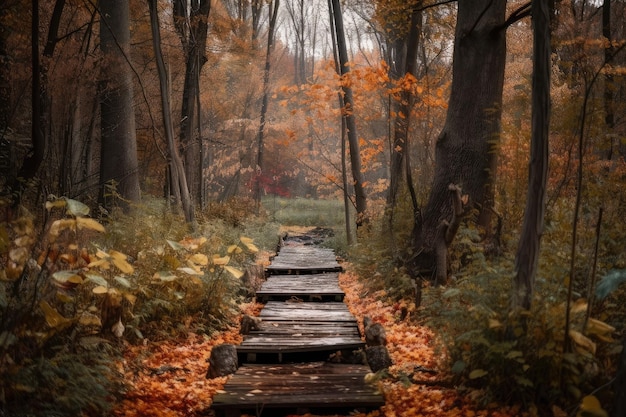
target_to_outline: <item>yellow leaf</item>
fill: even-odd
[[[214,265],[227,265],[230,260],[230,256],[225,256],[221,257],[218,255],[214,255],[213,259],[212,260]]]
[[[255,253],[259,250],[257,246],[252,243],[244,243],[244,244],[250,252]]]
[[[153,279],[157,279],[165,282],[169,282],[173,281],[177,279],[177,276],[172,273],[168,271],[158,271],[153,275]]]
[[[250,237],[241,236],[240,239],[241,242],[245,244],[253,243],[253,239],[249,238]]]
[[[573,314],[584,312],[587,310],[588,304],[584,299],[577,299],[570,308],[570,312]]]
[[[110,250],[108,254],[111,258],[116,259],[126,260],[127,259],[127,255],[124,254],[115,250]]]
[[[236,253],[241,253],[242,251],[242,249],[237,245],[230,245],[227,250],[228,255],[229,254]]]
[[[92,268],[95,267],[99,267],[102,269],[107,270],[110,268],[110,264],[109,263],[106,259],[99,259],[99,260],[92,262],[88,264],[88,267]]]
[[[72,297],[62,292],[57,292],[56,295],[57,300],[58,300],[64,303],[73,302],[76,300]]]
[[[102,325],[101,319],[97,316],[93,314],[86,312],[84,312],[80,317],[79,322],[82,326],[89,327],[101,327]]]
[[[65,199],[58,199],[54,201],[47,201],[45,204],[45,209],[49,211],[53,208],[61,208],[65,207],[67,203]]]
[[[193,275],[203,275],[203,273],[202,272],[190,267],[181,267],[176,269],[182,272],[185,272],[186,274]]]
[[[209,261],[207,256],[203,254],[199,253],[195,254],[188,259],[195,264],[199,265],[204,266],[208,265]]]
[[[120,252],[113,250],[108,252],[112,259],[114,265],[121,271],[126,274],[131,274],[134,272],[134,268],[126,261],[127,257],[126,255]]]
[[[224,266],[224,269],[230,273],[236,278],[238,279],[242,277],[244,274],[244,272],[236,268],[229,266]]]
[[[85,228],[101,232],[105,232],[105,230],[104,226],[94,219],[90,218],[82,217],[80,217],[76,219],[76,223],[79,230]]]
[[[15,248],[10,250],[9,253],[9,259],[15,263],[19,265],[26,263],[29,253],[27,249],[23,247],[18,247],[20,248]]]
[[[124,298],[132,305],[134,305],[137,299],[138,298],[134,295],[129,293],[124,293]]]
[[[477,379],[482,377],[488,374],[488,372],[482,369],[475,369],[469,374],[469,378],[472,379]]]
[[[108,288],[104,286],[98,286],[94,288],[93,287],[92,292],[95,294],[105,294],[108,292]]]
[[[588,338],[581,333],[575,330],[569,330],[569,335],[572,340],[579,346],[589,352],[595,355],[596,349],[596,344]]]
[[[60,219],[53,222],[50,228],[49,233],[53,240],[57,238],[61,233],[65,229],[75,230],[76,224],[76,220],[72,219]]]
[[[51,306],[45,301],[41,301],[39,305],[44,314],[45,319],[47,323],[50,327],[54,329],[58,328],[61,329],[67,327],[71,324],[72,320],[66,318],[59,313]]]
[[[590,395],[584,397],[581,403],[580,410],[577,414],[577,417],[608,417],[607,413],[602,407],[598,399],[594,395]]]
[[[608,324],[597,319],[589,318],[587,325],[586,331],[590,334],[598,335],[598,336],[602,335],[606,336],[611,334],[617,330]]]

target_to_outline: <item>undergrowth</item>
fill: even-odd
[[[462,225],[450,249],[450,268],[448,282],[443,286],[433,286],[428,276],[416,282],[410,278],[404,265],[411,256],[409,232],[412,226],[406,208],[400,207],[395,214],[393,239],[389,234],[390,227],[387,219],[376,219],[372,224],[370,235],[362,236],[350,257],[369,292],[377,291],[389,302],[397,303],[402,299],[407,306],[414,300],[416,284],[422,286],[421,306],[411,318],[426,323],[437,332],[437,345],[455,386],[486,406],[494,403],[523,406],[527,410],[537,412],[559,406],[568,413],[575,412],[581,404],[601,415],[617,393],[612,390],[611,382],[616,370],[621,349],[619,334],[624,332],[624,312],[625,274],[610,271],[621,266],[621,257],[615,246],[615,237],[623,235],[623,231],[610,230],[601,242],[601,259],[597,273],[609,290],[600,297],[591,286],[590,278],[593,253],[585,248],[592,247],[594,223],[592,214],[585,217],[586,223],[582,229],[575,266],[573,301],[570,307],[571,317],[566,342],[565,319],[569,266],[570,210],[566,207],[549,216],[543,242],[539,271],[535,284],[532,310],[525,312],[511,312],[511,288],[514,272],[514,249],[517,238],[513,233],[504,236],[499,257],[486,253],[481,233],[469,224]]]
[[[199,232],[193,235],[184,221],[160,200],[148,198],[128,214],[113,212],[108,218],[97,220],[89,216],[90,208],[76,200],[52,197],[46,202],[45,215],[39,218],[22,206],[0,225],[0,413],[18,416],[43,415],[58,416],[105,415],[123,391],[123,380],[116,367],[124,343],[138,343],[186,336],[190,332],[208,335],[233,323],[239,313],[238,305],[250,295],[246,285],[259,270],[257,263],[263,262],[263,250],[274,250],[278,239],[278,225],[254,215],[251,207],[235,200],[220,207],[213,205],[199,215]]]

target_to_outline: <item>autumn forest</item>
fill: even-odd
[[[393,366],[367,376],[386,400],[383,408],[354,416],[626,416],[626,24],[626,1],[617,0],[1,0],[0,13],[0,416],[208,416],[214,393],[220,392],[228,377],[208,378],[206,363],[213,346],[240,343],[242,316],[256,316],[261,308],[254,295],[284,236],[310,229],[324,236],[316,243],[334,249],[344,267],[339,279],[349,308],[362,326],[365,315],[384,325]]]

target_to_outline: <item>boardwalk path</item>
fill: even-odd
[[[226,384],[223,391],[214,397],[212,407],[218,416],[238,416],[245,412],[253,415],[274,416],[290,413],[314,412],[321,414],[331,414],[377,408],[384,404],[383,397],[364,381],[364,377],[370,370],[368,365],[333,363],[326,360],[338,351],[350,353],[364,346],[354,317],[343,302],[344,293],[338,286],[338,274],[341,269],[333,251],[302,243],[301,239],[287,240],[267,270],[269,277],[257,293],[258,300],[266,303],[260,314],[261,322],[259,328],[247,335],[237,349],[241,366]]]

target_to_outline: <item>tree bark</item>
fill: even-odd
[[[347,170],[346,139],[346,127],[345,118],[341,117],[341,167],[343,192],[345,229],[346,233],[347,243],[349,246],[353,246],[354,240],[352,230],[350,214],[351,210],[351,202],[349,192]],[[336,37],[334,35],[331,39],[336,73],[340,73],[339,61],[338,58]],[[333,12],[332,0],[327,0],[329,11],[329,21],[331,33],[336,33],[335,28]],[[340,108],[344,108],[343,96],[338,92],[338,103]]]
[[[165,63],[163,57],[161,46],[160,26],[157,5],[157,0],[147,0],[149,5],[153,47],[156,60],[161,92],[162,115],[168,151],[168,164],[171,175],[171,186],[177,189],[176,195],[180,197],[186,222],[195,228],[195,217],[193,204],[190,196],[183,164],[175,144],[173,125],[171,115],[171,108],[169,99],[171,95]]]
[[[270,21],[268,32],[268,38],[265,63],[263,82],[263,94],[259,128],[257,136],[257,156],[255,182],[255,199],[257,206],[257,212],[260,208],[261,191],[260,182],[263,174],[264,162],[264,136],[266,121],[266,116],[268,108],[270,72],[271,66],[271,56],[274,46],[274,36],[280,0],[271,0],[268,5]]]
[[[351,168],[355,192],[356,214],[356,224],[357,228],[368,223],[367,206],[367,196],[363,185],[364,181],[361,164],[360,149],[354,112],[354,102],[352,88],[343,83],[342,87],[344,106],[342,113],[346,123],[350,155]],[[335,27],[335,31],[339,60],[340,74],[343,78],[349,73],[348,58],[346,42],[343,23],[343,17],[339,0],[332,0],[331,3]]]
[[[613,156],[613,152],[616,145],[613,138],[615,124],[614,95],[614,91],[615,87],[613,83],[613,74],[608,70],[604,76],[604,99],[605,121],[608,137],[608,146],[607,159],[611,160]],[[605,64],[611,60],[615,48],[611,46],[612,33],[611,32],[611,0],[604,0],[602,8],[602,35],[610,44],[605,47],[604,54]]]
[[[123,0],[100,1],[100,27],[101,49],[103,56],[100,85],[101,127],[100,202],[107,208],[111,208],[114,203],[120,203],[124,209],[129,209],[128,203],[140,201],[140,194],[133,94],[133,83],[131,71],[129,67],[130,29],[129,3]],[[111,199],[109,186],[112,180],[115,184],[117,192],[122,200],[117,202]]]
[[[186,64],[181,113],[180,139],[188,183],[192,199],[200,205],[202,201],[202,164],[200,148],[203,144],[201,138],[202,133],[195,116],[201,111],[196,108],[199,97],[199,78],[201,70],[207,59],[205,53],[208,30],[208,19],[211,7],[211,0],[194,0],[190,3],[182,0],[173,0],[174,23],[182,43],[185,54]]]
[[[39,48],[39,0],[32,0],[32,10],[31,33],[32,40],[31,47],[32,91],[31,89],[31,137],[32,149],[24,160],[20,169],[17,175],[16,182],[13,186],[14,196],[18,198],[26,182],[35,177],[43,161],[46,149],[46,138],[44,134],[42,119],[43,113],[41,99],[41,66]]]
[[[551,64],[550,25],[550,13],[547,2],[540,0],[532,0],[533,40],[534,45],[533,58],[532,97],[532,119],[531,150],[529,170],[529,180],[523,226],[516,258],[513,286],[512,305],[513,309],[520,309],[529,310],[531,306],[535,278],[538,262],[541,237],[543,232],[549,149],[548,144],[550,113],[550,86]]]
[[[468,197],[470,206],[478,210],[478,223],[485,228],[489,225],[493,200],[493,188],[496,164],[496,151],[501,129],[501,110],[506,50],[505,18],[506,0],[465,0],[458,3],[458,9],[453,58],[453,78],[446,121],[436,143],[434,178],[426,207],[423,211],[422,223],[416,225],[413,231],[414,252],[420,255],[414,260],[413,273],[417,275],[431,274],[436,265],[435,252],[440,224],[452,217],[453,207],[450,201],[449,184],[459,185]],[[444,276],[448,271],[437,271],[438,276]]]
[[[389,212],[390,231],[393,231],[393,213],[395,208],[397,196],[401,183],[405,180],[410,193],[413,211],[414,223],[421,223],[421,214],[413,184],[409,148],[409,133],[411,117],[415,100],[414,92],[405,90],[401,94],[400,102],[397,106],[394,127],[394,138],[391,152],[390,185],[387,198],[387,205]],[[403,76],[411,76],[417,78],[417,56],[422,26],[422,11],[414,4],[411,13],[410,26],[407,39],[402,43],[405,54],[398,58],[404,65]],[[399,79],[399,74],[394,78]]]

